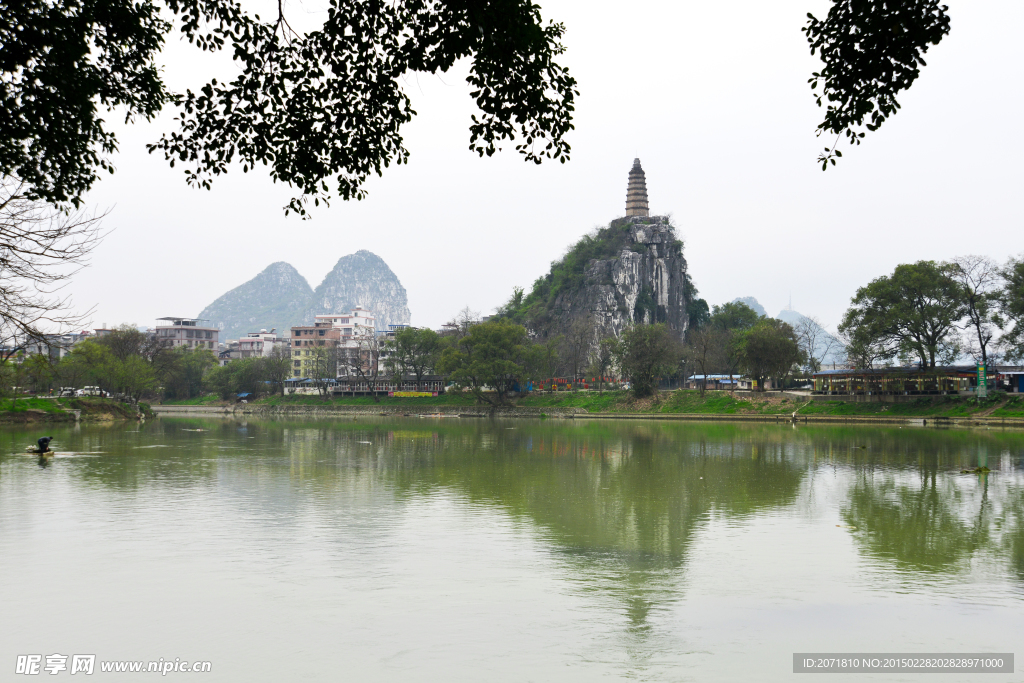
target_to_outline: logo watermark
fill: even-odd
[[[889,672],[912,673],[1014,673],[1014,653],[793,653],[793,673],[870,673]]]
[[[158,673],[163,676],[172,673],[199,673],[212,671],[212,663],[208,661],[190,661],[179,658],[150,661],[116,660],[97,661],[96,654],[78,654],[66,655],[55,653],[50,655],[34,654],[17,655],[15,670],[15,674],[28,675],[56,675],[62,673],[91,675],[98,671],[105,673]]]

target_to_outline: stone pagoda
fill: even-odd
[[[635,158],[629,174],[626,204],[626,217],[632,217],[636,216],[643,217],[649,217],[649,212],[648,198],[646,187],[645,175],[640,163],[639,158]]]

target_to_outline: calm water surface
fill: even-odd
[[[1024,658],[1024,433],[685,423],[448,420],[236,421],[166,418],[144,425],[53,428],[57,457],[45,464],[21,452],[42,433],[6,429],[0,433],[0,680],[14,680],[16,654],[96,654],[98,660],[210,660],[214,669],[205,675],[168,674],[168,680],[241,681],[791,681],[792,652],[1013,652]],[[962,675],[852,675],[849,680],[972,680]],[[981,676],[984,681],[1024,681],[1019,674]],[[131,674],[97,674],[87,680],[131,680]],[[959,473],[981,463],[993,470],[987,476]]]

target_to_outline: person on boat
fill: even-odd
[[[40,453],[46,453],[49,449],[49,444],[53,437],[51,436],[47,436],[39,439],[37,443],[38,443],[38,449]]]

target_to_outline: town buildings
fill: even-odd
[[[275,348],[283,346],[289,346],[287,338],[279,337],[274,328],[269,331],[262,329],[258,332],[250,332],[244,337],[238,340],[238,352],[240,358],[261,357],[269,357]]]
[[[219,330],[214,327],[206,327],[199,324],[206,320],[178,317],[165,317],[157,319],[168,324],[155,326],[155,335],[156,341],[165,347],[173,347],[184,346],[188,348],[205,348],[213,351],[218,348],[218,338]]]
[[[378,360],[375,315],[360,305],[346,314],[317,315],[313,326],[296,326],[291,328],[292,375],[296,378],[327,377],[335,378],[375,371]]]

